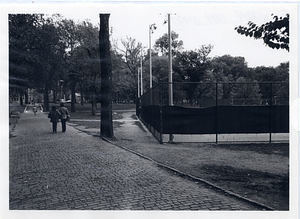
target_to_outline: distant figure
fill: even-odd
[[[57,110],[55,106],[52,106],[52,110],[49,112],[48,117],[49,119],[50,117],[50,122],[52,123],[52,127],[53,133],[57,133],[57,124],[59,121],[59,119],[61,115],[59,111]]]
[[[67,131],[66,130],[66,122],[69,120],[70,116],[68,109],[64,106],[64,103],[62,103],[61,102],[59,111],[61,115],[62,131],[63,132]]]
[[[35,116],[37,112],[37,108],[34,106],[32,110],[34,113]]]

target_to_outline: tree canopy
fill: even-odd
[[[162,53],[164,55],[168,55],[168,51],[169,45],[168,41],[169,38],[167,33],[165,33],[165,34],[155,41],[155,43],[154,48],[158,51]],[[173,56],[178,52],[183,50],[183,42],[182,40],[178,40],[179,35],[174,31],[171,31],[171,44],[172,56]]]
[[[55,86],[54,80],[56,77],[59,69],[61,68],[65,51],[65,46],[62,42],[58,25],[56,25],[57,15],[53,15],[52,17],[46,17],[42,14],[9,14],[9,42],[10,84],[16,85],[9,90],[12,91],[16,91],[20,93],[20,95],[27,94],[27,88],[35,88],[44,93],[45,105],[46,110],[49,110],[48,99],[48,91],[51,86]],[[25,98],[25,104],[27,101]]]

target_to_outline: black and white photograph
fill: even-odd
[[[1,4],[1,38],[2,46],[1,75],[2,97],[5,108],[2,113],[4,134],[2,138],[4,143],[1,149],[1,218],[168,218],[298,218],[298,139],[299,135],[298,20],[298,4],[290,3],[230,2],[142,2],[71,1],[51,2],[35,1],[7,3]]]

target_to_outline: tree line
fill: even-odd
[[[92,103],[92,113],[95,114],[97,103],[104,99],[101,93],[101,75],[99,45],[99,26],[95,26],[88,20],[76,23],[57,14],[50,16],[42,14],[9,14],[9,90],[11,95],[25,96],[25,105],[28,101],[27,88],[33,88],[44,95],[44,108],[49,111],[49,94],[53,95],[53,101],[57,101],[62,93],[70,93],[72,102],[70,111],[75,112],[75,93],[80,93],[83,105],[83,97]],[[276,67],[262,67],[249,68],[244,57],[234,57],[230,55],[211,57],[210,55],[214,45],[203,45],[194,50],[184,50],[184,43],[176,32],[171,32],[172,41],[173,77],[173,82],[253,82],[258,83],[246,92],[254,98],[262,98],[266,93],[259,86],[259,82],[284,81],[288,82],[289,76],[289,63],[282,63]],[[142,59],[143,83],[145,91],[149,89],[150,51],[144,48],[142,43],[131,37],[124,39],[113,39],[113,30],[110,34],[111,42],[110,53],[112,65],[112,99],[117,102],[136,102],[137,93],[138,71]],[[168,81],[168,34],[164,35],[157,39],[151,52],[152,58],[153,86],[159,83]],[[223,98],[241,95],[241,89],[222,86],[222,92]],[[196,93],[208,96],[213,94],[205,91],[205,86],[201,92],[197,87],[190,86],[186,91],[190,99]],[[278,94],[288,98],[288,87]],[[24,104],[20,97],[20,105]],[[252,94],[248,92],[252,89]]]
[[[267,67],[263,66],[255,67],[249,67],[244,57],[234,57],[228,54],[221,56],[210,57],[214,45],[203,45],[199,48],[194,50],[184,50],[184,43],[176,32],[171,32],[172,44],[172,64],[173,82],[201,82],[208,85],[201,85],[194,83],[184,87],[181,86],[180,90],[174,89],[175,96],[179,96],[181,91],[186,92],[185,99],[191,102],[195,99],[203,99],[215,98],[215,90],[208,83],[220,83],[218,90],[218,98],[227,99],[242,99],[250,101],[262,102],[265,99],[269,99],[270,91],[265,84],[267,82],[282,82],[273,94],[279,99],[288,100],[289,62],[284,62],[275,67]],[[113,47],[115,51],[122,59],[118,64],[118,70],[113,72],[113,83],[118,94],[121,95],[121,99],[129,99],[134,101],[136,97],[136,85],[137,81],[140,56],[140,51],[142,48],[142,44],[129,37],[125,40],[121,40],[121,46],[116,41]],[[152,64],[153,86],[163,82],[168,82],[168,44],[166,43],[169,35],[165,34],[156,40],[152,52]],[[149,49],[142,58],[143,60],[143,88],[145,92],[150,89],[150,66]]]

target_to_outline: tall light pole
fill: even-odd
[[[152,87],[152,63],[151,48],[151,35],[156,28],[155,23],[150,25],[149,26],[149,49],[150,65],[150,90]]]
[[[172,75],[172,51],[171,46],[172,44],[171,39],[172,41],[171,36],[171,27],[170,18],[170,14],[168,14],[168,34],[169,52],[168,56],[169,60],[169,79],[168,77],[169,85],[169,105],[172,106],[173,104],[173,92]]]
[[[169,86],[169,105],[172,106],[173,106],[173,92],[172,75],[172,53],[171,44],[172,46],[171,37],[171,27],[170,18],[170,14],[168,14],[168,32],[169,54],[168,53],[169,61],[169,80],[168,78]],[[174,136],[173,134],[169,134],[169,142],[172,143],[173,143]]]
[[[138,98],[140,98],[140,68],[138,68]]]
[[[140,63],[140,67],[141,71],[140,69],[141,75],[141,95],[143,95],[143,80],[142,67],[142,58],[143,56],[142,51],[142,47],[141,50],[141,56]]]

